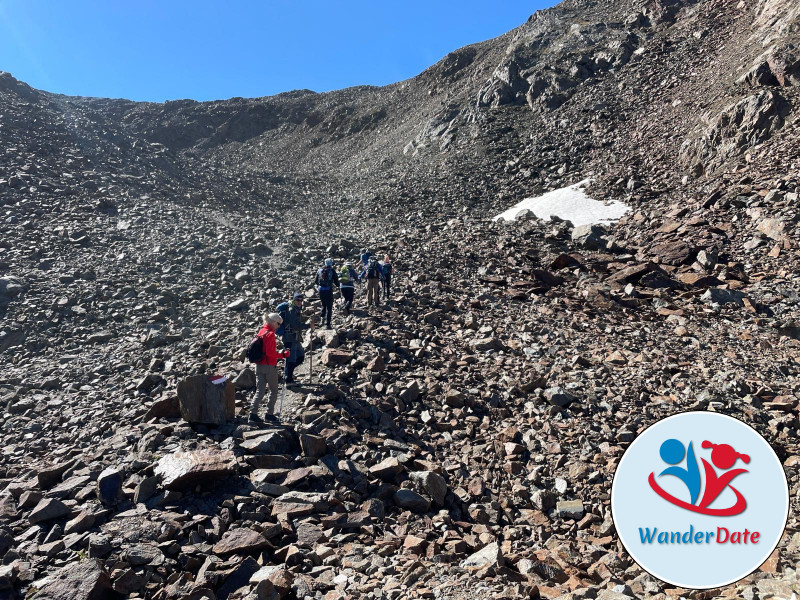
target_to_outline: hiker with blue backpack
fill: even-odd
[[[283,320],[282,325],[277,329],[276,334],[281,336],[285,348],[289,349],[290,355],[286,362],[285,381],[288,385],[294,384],[293,373],[297,366],[303,363],[305,356],[305,352],[302,346],[302,331],[310,327],[302,319],[303,294],[296,292],[290,302],[284,302],[277,306],[277,311]]]
[[[389,255],[385,255],[382,263],[381,264],[382,272],[383,276],[382,283],[384,295],[384,299],[389,300],[391,280],[393,269],[390,257]]]
[[[367,248],[363,248],[361,249],[360,258],[362,266],[362,267],[366,267],[372,255],[368,250]]]
[[[276,342],[276,329],[281,326],[283,320],[279,314],[273,313],[266,318],[266,322],[248,347],[247,352],[247,357],[250,362],[255,364],[256,369],[257,385],[256,395],[252,405],[249,417],[251,421],[258,423],[263,422],[259,414],[259,405],[265,394],[267,386],[271,393],[267,405],[266,419],[273,421],[278,420],[273,413],[278,396],[279,384],[279,377],[277,367],[278,360],[282,358],[286,359],[292,355],[289,349],[278,353]]]
[[[354,299],[355,285],[359,278],[357,273],[353,268],[350,262],[346,262],[342,267],[339,273],[340,290],[344,301],[344,310],[346,315],[349,315],[351,310]]]
[[[337,274],[333,266],[333,259],[329,258],[325,260],[324,266],[317,272],[315,280],[322,306],[320,317],[320,322],[326,321],[327,329],[331,329],[331,323],[333,303],[333,293],[334,287],[339,288],[339,282]]]

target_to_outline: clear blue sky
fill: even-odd
[[[412,77],[459,47],[499,35],[521,24],[538,9],[554,4],[554,0],[408,0],[392,2],[358,0],[341,2],[310,0],[190,0],[0,0],[0,68],[37,88],[64,94],[156,101],[184,98],[207,100],[237,96],[254,97],[303,88],[323,91],[361,84],[382,85]]]

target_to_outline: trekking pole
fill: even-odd
[[[287,381],[288,375],[288,359],[284,357],[284,379],[279,408],[279,422],[282,417],[282,409],[283,403],[285,396],[287,384],[286,379]]]
[[[312,316],[310,334],[309,362],[309,384],[313,383],[313,352],[314,334],[314,330],[315,320]]]

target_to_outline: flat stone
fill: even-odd
[[[295,517],[328,511],[328,502],[322,494],[306,492],[289,492],[278,497],[272,505],[272,516],[276,516],[282,514],[286,514],[290,517]]]
[[[229,530],[223,535],[221,540],[214,545],[213,549],[214,553],[219,555],[236,554],[249,554],[264,549],[272,547],[267,538],[258,532],[248,528],[238,528]]]
[[[111,580],[99,560],[93,559],[83,561],[65,566],[51,577],[48,581],[36,594],[37,598],[44,600],[100,600],[111,597]]]
[[[164,563],[165,558],[161,550],[156,546],[148,544],[138,544],[128,548],[125,552],[125,556],[128,562],[134,566],[141,566],[145,565],[158,566]]]
[[[405,469],[396,457],[387,457],[387,458],[376,464],[369,467],[369,472],[374,476],[389,482],[394,481],[397,476]]]
[[[504,559],[499,544],[495,542],[484,547],[470,556],[462,562],[461,567],[471,570],[478,570],[493,567],[499,567],[504,565]]]
[[[33,524],[64,517],[70,514],[71,510],[59,500],[52,498],[43,498],[36,506],[28,517],[28,521]]]
[[[398,507],[409,510],[416,513],[422,514],[428,511],[431,501],[410,489],[401,489],[394,493],[393,498],[394,502]]]
[[[171,490],[178,490],[226,478],[234,474],[236,470],[236,462],[233,452],[228,450],[219,450],[210,448],[187,452],[180,450],[161,458],[157,463],[154,469],[154,473],[162,478],[164,487]]]

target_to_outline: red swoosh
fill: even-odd
[[[745,510],[747,505],[746,501],[742,494],[733,486],[729,486],[731,490],[735,493],[737,500],[735,504],[729,508],[719,509],[704,508],[690,504],[673,496],[665,491],[657,484],[653,473],[651,473],[648,479],[651,488],[660,496],[669,502],[680,507],[690,511],[702,514],[716,516],[731,516],[739,514]]]

